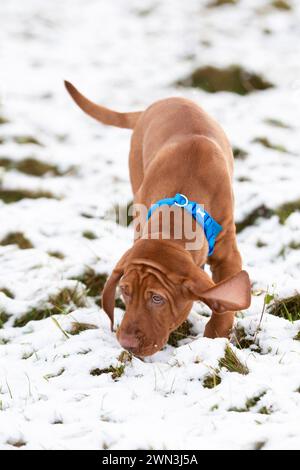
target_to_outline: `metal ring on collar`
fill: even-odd
[[[184,203],[179,203],[175,202],[175,206],[176,205],[180,207],[184,207],[188,205],[188,198],[184,195],[180,193],[178,194],[185,199]]]

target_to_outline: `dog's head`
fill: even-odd
[[[122,257],[105,285],[102,298],[102,307],[109,317],[113,327],[114,315],[115,293],[118,283],[126,306],[126,312],[117,333],[118,340],[123,347],[138,356],[148,356],[160,350],[166,343],[170,334],[185,321],[191,309],[193,301],[200,300],[206,303],[215,313],[219,313],[247,308],[250,304],[250,283],[248,274],[244,271],[216,285],[205,272],[195,264],[190,253],[178,246],[167,241],[151,240],[140,240]]]

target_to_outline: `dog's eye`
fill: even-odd
[[[152,298],[151,299],[154,304],[163,304],[165,301],[163,297],[157,294],[152,294]]]

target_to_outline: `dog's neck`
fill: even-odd
[[[191,215],[179,207],[174,207],[174,216],[169,219],[170,223],[162,223],[162,219],[168,208],[162,207],[160,210],[154,213],[149,220],[142,223],[142,227],[139,227],[139,232],[135,231],[135,241],[142,239],[167,240],[175,246],[179,246],[189,252],[197,265],[202,266],[207,262],[208,252],[208,243],[205,236],[203,228],[193,219]],[[168,222],[168,215],[166,219]]]

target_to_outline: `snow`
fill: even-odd
[[[273,209],[284,203],[300,198],[299,173],[299,99],[300,95],[299,62],[300,4],[291,0],[292,12],[272,9],[268,0],[241,0],[238,6],[206,8],[208,1],[102,0],[54,0],[50,2],[9,0],[1,2],[0,59],[0,113],[10,121],[0,125],[0,156],[19,161],[32,155],[65,171],[72,167],[76,169],[65,176],[36,177],[1,169],[0,180],[4,188],[51,192],[56,199],[25,199],[13,204],[0,203],[0,241],[11,232],[22,232],[35,248],[24,250],[12,245],[0,246],[0,289],[9,289],[14,299],[0,291],[0,311],[11,316],[0,332],[0,449],[116,449],[253,449],[261,446],[265,449],[295,449],[300,447],[300,377],[299,370],[300,342],[293,340],[300,328],[300,321],[292,322],[265,313],[256,341],[261,350],[232,348],[251,371],[245,376],[222,369],[220,373],[221,384],[213,389],[203,388],[203,379],[217,368],[227,342],[223,339],[211,340],[202,337],[208,310],[196,303],[189,319],[197,336],[185,340],[176,348],[170,346],[144,361],[137,358],[125,363],[124,374],[115,380],[108,373],[93,377],[90,371],[120,365],[121,348],[111,331],[108,319],[90,296],[87,305],[68,314],[29,323],[22,328],[13,327],[14,321],[45,302],[61,289],[72,286],[89,266],[99,273],[109,273],[120,256],[131,244],[132,230],[117,225],[106,213],[117,203],[124,204],[131,199],[127,161],[130,132],[100,125],[82,114],[73,104],[63,88],[62,81],[68,79],[95,101],[118,110],[143,109],[157,99],[172,95],[186,96],[199,103],[221,122],[233,145],[248,151],[246,160],[236,160],[234,188],[236,199],[236,219],[240,221],[262,203]],[[258,329],[266,291],[285,297],[299,291],[300,251],[289,247],[291,242],[300,243],[300,215],[295,211],[282,226],[277,216],[259,220],[238,235],[239,246],[256,292],[250,309],[237,319],[237,326],[252,336]],[[200,90],[176,88],[174,84],[200,65],[221,65],[239,64],[262,75],[275,85],[272,89],[243,96],[222,92],[213,95]],[[288,154],[268,149],[252,141],[258,137],[267,137],[273,144],[286,146]],[[75,336],[68,335],[74,322],[88,323],[98,327]],[[17,144],[13,136],[34,136],[43,145]],[[279,128],[265,123],[268,118],[278,119],[291,127]],[[262,396],[255,406],[245,411],[247,399]],[[92,231],[98,237],[91,241],[82,235]],[[63,260],[49,255],[49,251],[64,254]],[[116,317],[119,322],[123,311],[116,309]],[[259,413],[264,406],[271,414]]]

